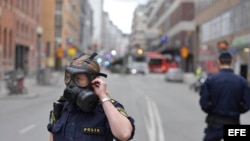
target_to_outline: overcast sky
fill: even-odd
[[[104,11],[108,12],[111,20],[115,25],[125,33],[131,33],[131,27],[132,23],[133,15],[134,10],[138,4],[141,4],[146,2],[148,0],[104,0]]]

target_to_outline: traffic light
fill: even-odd
[[[63,51],[62,47],[59,47],[57,50],[57,56],[58,58],[62,58],[63,56]]]
[[[226,41],[219,41],[217,44],[218,48],[221,50],[226,50],[228,47],[228,42]]]
[[[180,51],[181,55],[183,58],[187,58],[189,53],[188,47],[186,46],[182,46]]]
[[[138,49],[137,52],[137,54],[142,55],[143,54],[143,50],[142,49]]]

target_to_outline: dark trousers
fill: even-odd
[[[206,119],[207,126],[204,132],[205,133],[205,137],[204,137],[203,141],[221,141],[223,138],[224,131],[223,127],[225,127],[222,125],[229,124],[240,124],[240,123],[239,119],[234,119],[236,118],[226,116],[216,115],[209,114]]]
[[[208,124],[204,132],[205,134],[203,141],[221,141],[223,138],[223,125],[219,124]]]

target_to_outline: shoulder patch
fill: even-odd
[[[59,102],[65,102],[65,100],[63,96],[61,96],[56,100]]]
[[[128,115],[124,108],[120,107],[116,107],[119,112],[126,117],[128,117]]]
[[[112,102],[110,103],[114,103],[117,102],[113,99],[109,100]]]

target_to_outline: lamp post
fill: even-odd
[[[40,26],[38,26],[36,30],[37,34],[37,52],[38,50],[37,54],[38,52],[37,65],[37,83],[40,84],[41,84],[41,80],[43,76],[41,76],[41,39],[43,32],[43,28]]]

